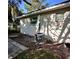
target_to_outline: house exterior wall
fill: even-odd
[[[31,22],[30,18],[25,18],[27,19],[20,20],[20,24],[21,28],[20,26],[20,32],[24,34],[27,34],[33,36],[37,33],[39,25],[39,19],[35,25],[31,24]]]
[[[60,35],[64,22],[65,19],[69,13],[69,11],[65,11],[67,12],[64,12],[60,13],[62,12],[56,13],[54,13],[43,15],[42,14],[40,18],[43,18],[40,20],[41,24],[41,28],[40,32],[45,34],[46,35],[51,39],[51,38],[56,41],[57,41],[59,35]],[[63,38],[61,39],[63,39],[68,29],[69,28],[66,28],[62,36]],[[69,25],[66,26],[69,27]]]
[[[47,14],[37,15],[37,23],[34,25],[29,22],[31,22],[30,18],[32,17],[30,17],[20,20],[20,25],[21,25],[20,29],[21,33],[26,34],[33,36],[37,33],[39,32],[44,34],[50,37],[51,38],[53,38],[53,40],[56,40],[58,37],[61,31],[64,21],[64,20],[69,12],[70,11],[66,11],[66,12],[52,13]],[[39,26],[39,22],[41,26],[40,31],[38,30]],[[69,29],[64,30],[66,31]],[[64,33],[63,36],[65,35]],[[57,28],[58,28],[58,29],[57,30]]]

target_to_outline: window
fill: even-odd
[[[31,20],[31,24],[35,25],[37,22],[37,17],[33,17],[29,20]]]

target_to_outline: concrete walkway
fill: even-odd
[[[23,51],[28,49],[28,48],[14,41],[10,39],[8,39],[8,58],[11,59],[16,56],[20,53],[23,52]]]

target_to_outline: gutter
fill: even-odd
[[[25,14],[27,15],[24,15],[16,17],[14,18],[19,19],[26,18],[26,17],[34,15],[43,13],[56,10],[58,9],[67,8],[65,7],[70,7],[70,2],[66,3],[65,3],[57,5],[47,8],[40,10],[36,11],[36,10],[32,12],[28,13]]]

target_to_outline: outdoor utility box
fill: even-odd
[[[44,38],[44,34],[42,33],[37,33],[36,35],[35,33],[36,41],[40,43],[41,42],[42,42]]]

